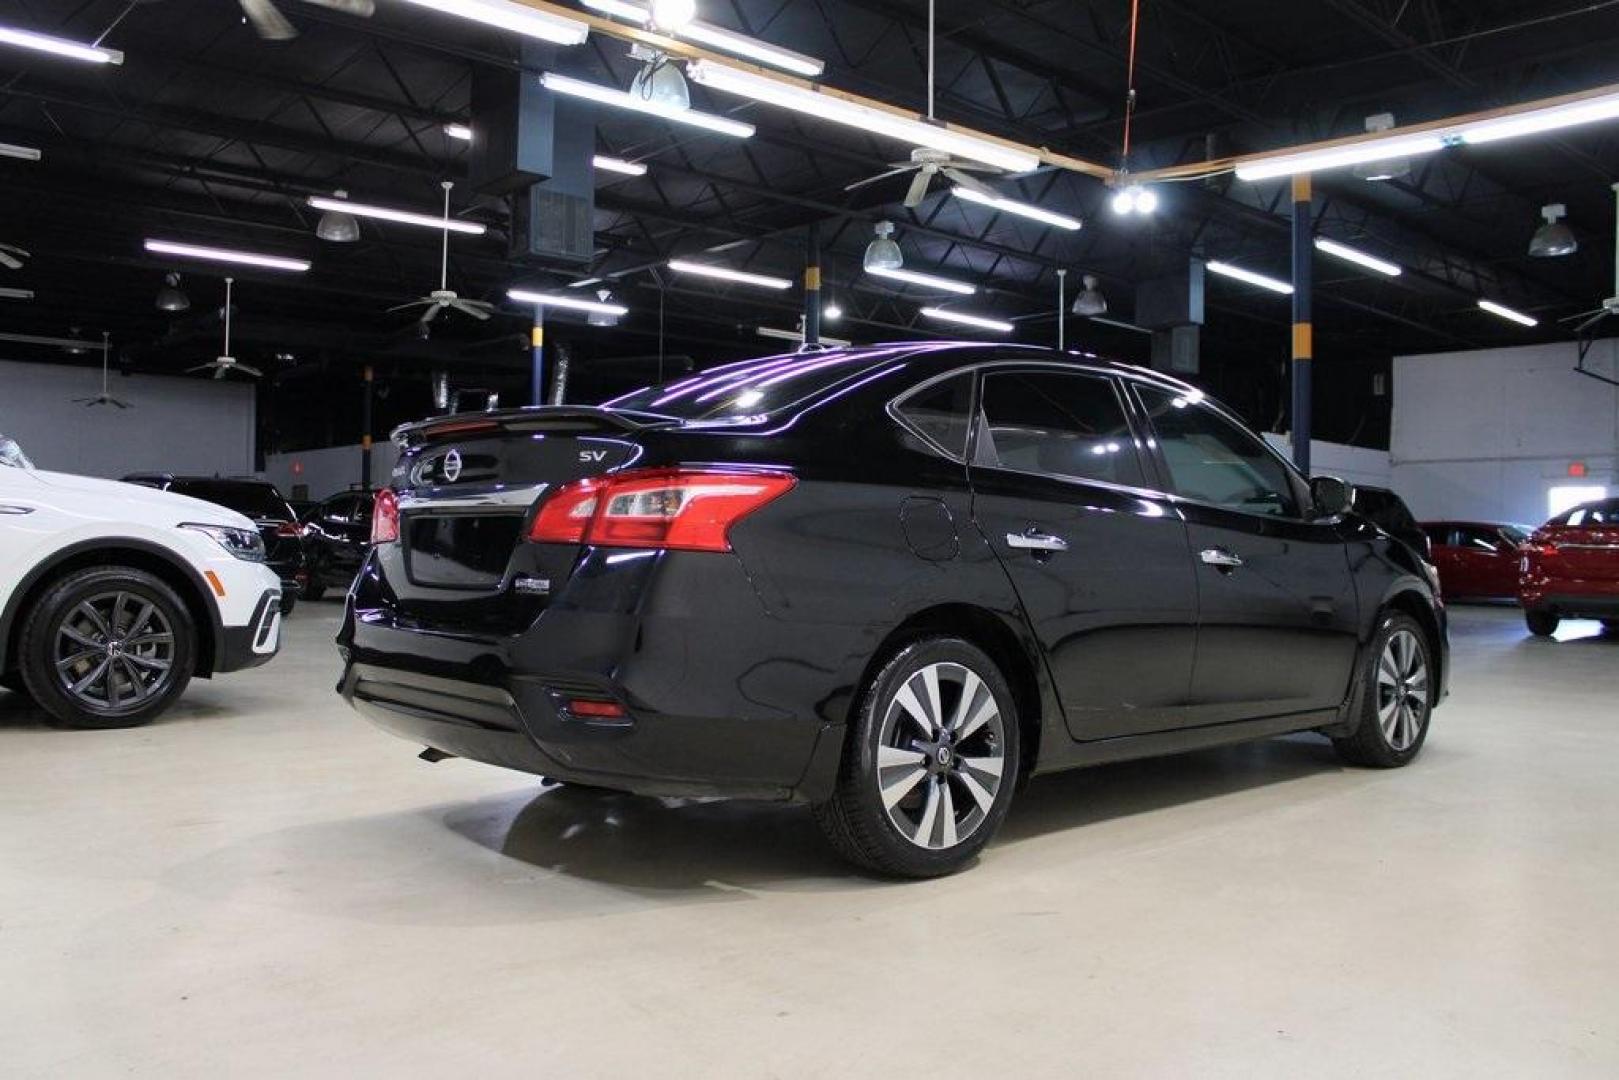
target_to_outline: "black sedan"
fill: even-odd
[[[303,594],[308,600],[320,600],[328,588],[347,590],[368,553],[375,492],[361,489],[333,495],[305,512],[302,517],[308,579]]]
[[[590,408],[556,407],[446,417],[404,427],[391,487],[377,495],[373,550],[356,582],[341,632],[344,696],[373,722],[442,756],[466,757],[584,785],[656,795],[721,795],[807,802],[835,848],[862,865],[911,877],[948,873],[972,859],[1003,820],[1021,778],[1059,769],[1314,729],[1328,736],[1348,762],[1402,767],[1421,751],[1448,669],[1447,625],[1430,570],[1413,550],[1351,511],[1352,490],[1331,477],[1308,481],[1228,412],[1185,383],[1145,370],[1027,347],[909,344],[775,357],[726,366]]]

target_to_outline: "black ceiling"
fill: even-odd
[[[467,146],[443,135],[444,122],[466,118],[474,68],[516,64],[512,38],[394,0],[363,21],[291,0],[281,4],[303,33],[290,44],[259,41],[230,0],[0,0],[0,22],[86,40],[101,37],[127,55],[122,67],[84,66],[0,49],[0,140],[42,147],[39,164],[0,158],[0,240],[34,252],[25,271],[0,273],[0,284],[36,289],[33,303],[0,302],[0,327],[29,334],[112,333],[126,366],[172,372],[217,352],[221,270],[166,262],[142,252],[146,235],[304,255],[316,263],[309,275],[238,272],[239,354],[268,362],[278,374],[266,391],[272,443],[348,438],[357,365],[372,361],[402,387],[392,411],[420,410],[426,371],[451,363],[462,382],[520,388],[527,323],[516,308],[484,325],[448,318],[422,341],[407,316],[384,312],[437,284],[436,234],[366,222],[361,244],[321,244],[304,197],[345,188],[355,199],[434,210],[441,180],[465,175]],[[1163,206],[1151,219],[1113,217],[1101,181],[1051,168],[1007,184],[1031,200],[1085,219],[1083,231],[1067,233],[938,194],[907,212],[904,178],[846,193],[843,187],[906,155],[902,145],[693,88],[694,103],[757,123],[757,137],[733,141],[601,109],[598,147],[651,165],[645,178],[599,175],[594,274],[607,276],[633,314],[614,330],[559,318],[552,339],[570,345],[586,378],[612,372],[612,360],[666,354],[710,362],[766,350],[757,325],[792,326],[798,298],[669,276],[662,262],[725,244],[729,264],[791,277],[803,266],[806,226],[819,222],[830,287],[848,314],[831,332],[865,341],[938,333],[916,315],[922,299],[860,277],[859,261],[875,220],[894,219],[909,262],[980,282],[979,307],[1017,320],[1022,341],[1052,341],[1058,268],[1098,275],[1116,313],[1129,317],[1134,285],[1204,255],[1287,277],[1288,230],[1283,185],[1220,178],[1160,185]],[[1385,111],[1412,122],[1616,82],[1619,3],[1524,4],[1488,0],[1142,1],[1134,171],[1360,131],[1366,114]],[[1570,134],[1432,154],[1403,179],[1371,184],[1339,173],[1318,181],[1319,232],[1397,259],[1409,271],[1394,282],[1318,259],[1316,312],[1321,434],[1375,443],[1387,427],[1371,378],[1395,354],[1572,338],[1556,321],[1610,295],[1619,125],[1597,126]],[[1118,164],[1130,4],[1125,0],[942,0],[938,111],[946,119],[1111,165]],[[826,83],[916,109],[924,107],[926,5],[916,0],[700,0],[703,17],[827,60]],[[1211,278],[1202,381],[1262,425],[1280,420],[1289,320],[1287,299]],[[456,210],[492,230],[452,242],[451,282],[462,294],[498,301],[513,281],[557,284],[579,276],[506,259],[507,206],[462,189]],[[623,42],[598,34],[555,60],[564,72],[625,86],[636,68]],[[1525,248],[1545,202],[1566,202],[1581,251],[1564,259],[1529,259]],[[1069,341],[1131,360],[1145,357],[1146,337],[1073,319]],[[168,269],[181,269],[194,308],[180,317],[161,314],[152,301]],[[1541,327],[1524,329],[1477,311],[1481,295],[1539,315]],[[59,354],[15,349],[7,355],[50,360]]]

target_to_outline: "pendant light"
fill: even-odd
[[[863,266],[866,271],[900,269],[903,265],[903,255],[897,243],[891,238],[896,228],[891,221],[880,221],[875,226],[875,237],[868,245],[863,256]]]
[[[1534,257],[1558,257],[1572,254],[1578,250],[1578,242],[1569,226],[1561,220],[1567,213],[1566,205],[1560,203],[1543,206],[1541,213],[1545,221],[1535,232],[1529,245],[1528,254]]]
[[[338,209],[327,209],[322,215],[317,224],[316,235],[321,240],[334,243],[352,243],[360,240],[360,228],[358,220],[353,214]],[[342,189],[332,193],[336,199],[347,199],[348,193]]]
[[[189,310],[191,303],[188,296],[181,287],[181,276],[177,273],[171,272],[165,275],[164,282],[156,297],[155,304],[158,310],[169,313],[179,313]]]

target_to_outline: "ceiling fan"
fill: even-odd
[[[1602,301],[1598,307],[1565,318],[1559,321],[1577,323],[1572,330],[1577,335],[1584,334],[1610,315],[1619,315],[1619,226],[1616,226],[1614,286],[1614,295]],[[1615,193],[1616,205],[1619,205],[1619,182],[1611,186]]]
[[[231,299],[233,279],[229,277],[225,279],[226,289],[226,301],[223,309],[224,327],[224,340],[222,354],[213,361],[187,369],[188,374],[212,369],[214,379],[223,379],[232,371],[239,371],[244,374],[256,378],[261,377],[263,373],[258,369],[241,362],[231,355],[230,344],[232,309]]]
[[[74,399],[74,402],[90,407],[101,405],[111,405],[121,410],[129,408],[130,404],[112,396],[109,390],[109,380],[110,334],[103,330],[102,354],[102,389],[100,393],[92,397]]]
[[[274,0],[236,0],[244,17],[261,39],[273,41],[285,41],[297,38],[299,31],[281,12]],[[373,16],[375,10],[375,0],[301,0],[304,3],[362,18]]]
[[[11,270],[19,270],[23,268],[25,260],[30,259],[30,253],[22,248],[10,244],[0,243],[0,265]]]
[[[418,307],[424,308],[419,320],[422,326],[429,324],[442,312],[452,308],[481,321],[489,319],[496,306],[492,303],[462,298],[447,286],[448,251],[450,232],[448,225],[450,218],[450,192],[454,185],[452,181],[444,181],[442,185],[444,192],[443,230],[441,256],[441,278],[440,287],[422,298],[389,308],[390,313]]]
[[[954,158],[946,152],[928,148],[916,148],[911,151],[909,162],[891,162],[888,171],[849,184],[843,190],[850,191],[914,171],[915,175],[904,198],[904,206],[915,209],[925,198],[935,177],[942,175],[959,185],[987,196],[995,196],[993,190],[969,174],[973,172],[999,173],[1004,170],[980,163]],[[928,88],[927,117],[929,121],[935,120],[935,0],[929,0],[927,74]]]

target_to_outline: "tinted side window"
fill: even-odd
[[[912,427],[943,449],[959,458],[965,458],[970,425],[972,380],[971,373],[963,373],[935,384],[909,396],[899,403],[896,410]]]
[[[1120,397],[1109,378],[1067,372],[1001,372],[985,375],[982,417],[975,454],[976,462],[1024,471],[1140,487],[1145,486],[1144,472]]]
[[[1462,526],[1457,529],[1457,546],[1476,552],[1495,552],[1500,541],[1500,534],[1495,530],[1489,530],[1468,526]]]
[[[1194,399],[1153,387],[1141,386],[1137,389],[1147,409],[1176,492],[1182,496],[1250,513],[1292,517],[1299,516],[1296,498],[1286,468],[1258,439]]]
[[[354,520],[356,524],[368,525],[372,522],[374,506],[374,496],[370,494],[363,494],[356,497],[354,512]]]
[[[323,520],[335,524],[348,523],[352,510],[352,496],[340,496],[327,501],[321,513]]]
[[[1439,524],[1430,524],[1423,526],[1423,530],[1433,545],[1438,546],[1449,546],[1452,541],[1450,526]]]

